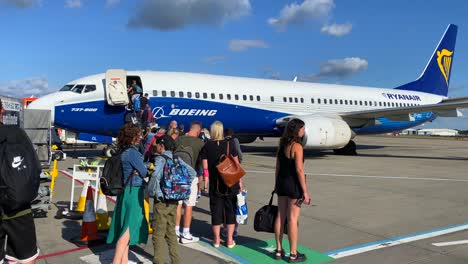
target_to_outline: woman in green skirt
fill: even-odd
[[[116,243],[116,247],[113,264],[128,264],[128,253],[130,245],[146,244],[148,236],[148,224],[144,215],[144,202],[145,182],[143,178],[148,176],[148,171],[143,161],[143,157],[136,147],[140,144],[142,137],[142,132],[140,128],[130,123],[128,123],[120,129],[118,136],[119,151],[123,151],[121,155],[123,174],[123,182],[125,186],[124,192],[118,195],[107,240],[107,243]]]

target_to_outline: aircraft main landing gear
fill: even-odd
[[[352,140],[350,140],[348,144],[344,147],[340,149],[334,149],[334,153],[337,155],[348,155],[352,156],[357,155],[356,148],[356,143]]]

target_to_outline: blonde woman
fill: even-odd
[[[233,239],[233,234],[235,227],[236,219],[235,210],[237,202],[236,196],[242,189],[242,180],[230,188],[225,185],[216,167],[219,162],[220,157],[227,152],[229,142],[225,140],[223,132],[224,130],[223,124],[219,121],[215,121],[210,128],[210,139],[205,145],[201,153],[203,168],[203,175],[209,178],[209,190],[210,206],[213,236],[213,247],[219,247],[220,243],[220,233],[221,223],[227,226],[227,237],[225,243],[228,248],[232,248],[236,245]],[[237,163],[238,161],[238,154],[234,146],[229,146],[229,152],[234,158]]]

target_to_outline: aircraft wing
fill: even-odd
[[[468,108],[468,97],[459,97],[461,98],[446,99],[436,104],[424,105],[407,107],[391,108],[368,110],[363,111],[347,112],[339,114],[351,127],[356,126],[364,121],[374,120],[377,118],[387,118],[393,121],[414,121],[412,114],[427,112],[432,112],[438,116],[443,117],[459,117],[463,115],[457,108]]]

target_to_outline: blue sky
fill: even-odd
[[[468,96],[468,77],[465,73],[468,69],[468,2],[461,0],[436,1],[432,0],[394,1],[351,0],[135,0],[0,0],[0,22],[2,62],[0,66],[0,94],[18,97],[44,94],[56,90],[69,81],[87,75],[103,72],[108,69],[182,71],[265,78],[291,79],[298,75],[299,80],[392,88],[418,78],[449,22],[459,26],[457,42],[452,70],[450,96]],[[468,129],[468,118],[456,119],[440,119],[424,127],[447,127]]]

